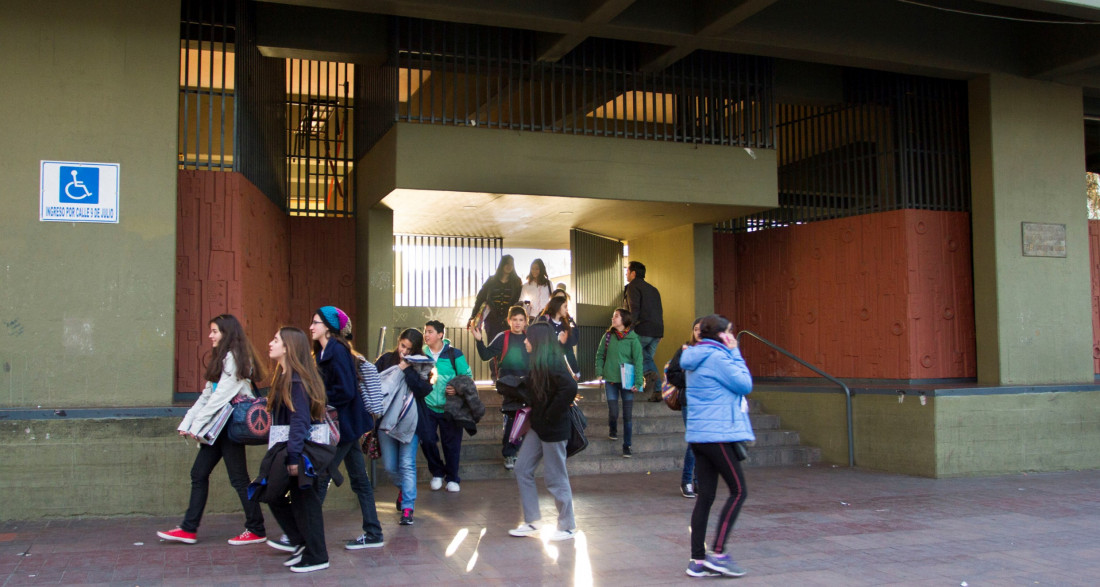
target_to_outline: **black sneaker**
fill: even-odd
[[[354,550],[368,548],[378,548],[383,546],[384,542],[382,538],[368,538],[365,534],[361,534],[357,539],[348,541],[344,547],[348,550]]]
[[[413,509],[407,508],[403,510],[399,525],[414,525]]]
[[[613,430],[609,432],[608,439],[611,440],[618,440],[619,438],[616,431]]]
[[[632,452],[630,447],[628,446],[624,446],[623,449],[623,457],[626,458],[631,458],[632,456]]]
[[[296,547],[296,548],[288,558],[284,561],[283,565],[289,567],[296,565],[302,560],[305,549],[304,545]]]
[[[268,538],[266,542],[270,547],[286,552],[293,552],[299,547],[290,543],[286,535],[285,534],[277,539]]]
[[[692,483],[681,484],[681,492],[683,497],[688,498],[696,498],[696,495],[694,491],[694,487]]]
[[[290,567],[290,571],[297,573],[306,573],[325,569],[329,568],[329,561],[318,563],[312,563],[308,564],[304,563],[299,563]]]

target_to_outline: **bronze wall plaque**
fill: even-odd
[[[1039,257],[1051,257],[1066,258],[1066,224],[1022,222],[1022,251],[1024,256]]]

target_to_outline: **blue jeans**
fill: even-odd
[[[658,338],[638,335],[642,347],[643,361],[643,372],[659,372],[654,361],[654,355],[661,338]]]
[[[336,467],[343,461],[352,491],[357,495],[361,511],[363,530],[370,542],[382,540],[383,536],[382,530],[378,519],[372,484],[366,472],[364,456],[357,438],[356,440],[338,446],[329,469]],[[322,505],[326,497],[331,476],[326,469],[319,478],[315,488],[319,501]]]
[[[416,464],[417,448],[420,444],[415,434],[409,443],[402,444],[382,431],[378,431],[378,440],[381,451],[381,462],[392,483],[401,490],[401,509],[415,509],[415,502],[417,497],[416,476]]]
[[[632,409],[634,398],[634,393],[623,389],[621,383],[605,382],[605,390],[608,406],[608,414],[609,430],[612,435],[616,435],[617,429],[618,406],[620,397],[622,401],[623,425],[623,447],[630,447],[632,438]]]
[[[686,449],[685,453],[681,484],[695,483],[694,478],[695,456],[689,443]],[[687,408],[685,405],[682,410],[682,416],[686,429],[687,412]]]

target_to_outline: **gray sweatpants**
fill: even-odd
[[[554,442],[542,442],[534,430],[529,430],[526,435],[519,450],[514,470],[519,490],[525,523],[534,523],[541,519],[538,494],[535,479],[535,472],[540,460],[544,461],[544,476],[547,489],[555,499],[558,512],[557,530],[571,530],[575,528],[571,488],[566,467],[566,441]]]

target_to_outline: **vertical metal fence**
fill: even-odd
[[[556,63],[538,61],[535,32],[402,18],[395,21],[398,102],[394,114],[397,121],[707,144],[768,148],[774,147],[771,61],[763,58],[699,51],[658,73],[642,73],[638,44],[591,37]]]
[[[234,165],[233,152],[236,133],[234,110],[235,106],[235,81],[237,30],[237,16],[243,2],[239,0],[184,0],[181,4],[179,89],[178,163],[179,169],[232,170]]]
[[[845,74],[846,102],[832,106],[776,105],[776,113],[779,208],[718,224],[718,230],[738,232],[889,210],[912,209],[970,211],[970,181],[966,84],[962,82],[850,69]]]
[[[286,64],[286,124],[285,135],[287,175],[286,179],[287,209],[291,215],[310,216],[350,216],[354,214],[355,176],[354,172],[355,86],[355,65],[348,63],[287,59]]]
[[[399,306],[472,308],[473,302],[481,286],[492,276],[503,253],[503,239],[499,237],[440,236],[397,234],[394,238],[395,270],[395,305]]]

